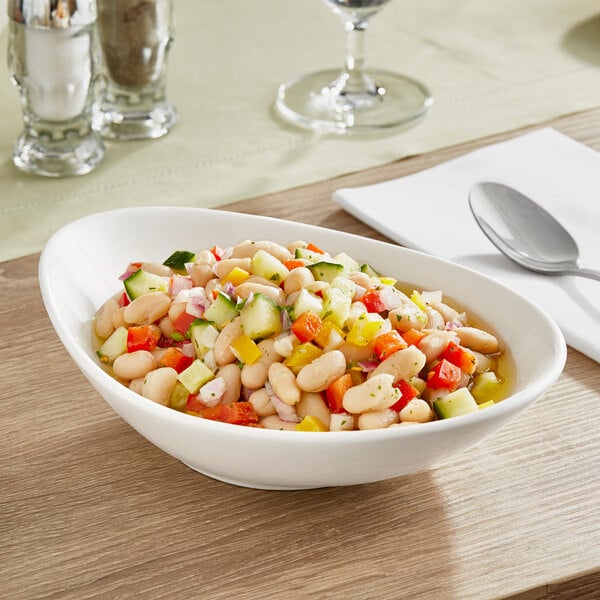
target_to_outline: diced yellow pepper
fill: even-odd
[[[379,277],[380,280],[384,285],[393,286],[397,283],[397,280],[393,278],[389,277]]]
[[[345,339],[349,342],[359,346],[367,346],[380,331],[384,323],[383,317],[375,313],[362,313],[356,320]]]
[[[411,298],[410,298],[413,303],[417,305],[417,306],[421,311],[426,312],[427,307],[421,296],[421,295],[418,291],[414,290],[412,293]]]
[[[309,342],[308,342],[297,345],[290,355],[285,359],[284,364],[294,371],[298,370],[302,367],[308,364],[323,354],[323,350]]]
[[[295,426],[295,430],[300,431],[321,432],[325,432],[329,429],[323,424],[321,420],[316,417],[311,415],[307,415],[302,421]]]
[[[255,342],[247,335],[244,334],[234,340],[230,345],[231,351],[238,360],[245,364],[252,364],[262,356],[262,352]]]
[[[226,283],[228,282],[235,286],[239,285],[241,283],[247,279],[251,275],[247,271],[241,268],[236,266],[222,279],[222,283]]]
[[[322,348],[328,347],[328,348],[332,349],[343,343],[344,339],[344,334],[338,326],[331,321],[324,321],[313,341]]]
[[[496,403],[492,400],[490,400],[478,405],[478,408],[481,409],[486,408],[495,404]]]

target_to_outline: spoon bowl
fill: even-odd
[[[538,204],[515,189],[497,182],[481,182],[474,185],[469,192],[469,205],[474,218],[488,239],[505,255],[519,265],[534,272],[553,275],[575,275],[600,280],[600,271],[583,268],[578,265],[579,250],[576,242],[570,234],[554,217]]]

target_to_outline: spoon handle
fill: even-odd
[[[571,274],[577,275],[596,280],[600,281],[600,271],[595,269],[583,268],[578,268],[578,269],[571,271]]]

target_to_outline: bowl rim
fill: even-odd
[[[44,306],[57,335],[74,362],[94,387],[94,380],[98,380],[114,394],[131,405],[154,416],[167,419],[173,423],[222,433],[247,436],[251,439],[275,439],[282,443],[314,443],[315,439],[329,444],[370,442],[374,439],[400,436],[409,437],[429,434],[435,431],[450,431],[494,419],[516,416],[541,396],[560,376],[566,363],[567,349],[564,336],[556,323],[545,310],[534,304],[523,295],[506,285],[482,273],[453,261],[388,242],[369,238],[356,234],[315,225],[267,216],[210,208],[175,206],[138,206],[120,208],[96,212],[74,220],[58,229],[47,241],[41,253],[38,268],[38,277]],[[539,315],[551,336],[554,352],[550,355],[551,363],[541,376],[527,383],[523,389],[484,410],[448,419],[441,419],[422,424],[418,427],[405,426],[382,429],[328,432],[303,432],[257,428],[229,424],[193,416],[156,403],[139,395],[121,384],[102,368],[79,344],[62,320],[59,309],[54,301],[53,285],[49,273],[50,257],[66,235],[85,224],[104,218],[129,216],[142,213],[157,213],[166,211],[188,212],[195,215],[222,215],[272,226],[284,222],[307,231],[314,230],[326,235],[330,232],[348,239],[365,240],[377,247],[392,249],[408,256],[417,255],[480,279],[525,303]]]

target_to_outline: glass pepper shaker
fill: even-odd
[[[125,140],[156,138],[163,136],[170,130],[177,120],[176,111],[167,98],[166,89],[167,61],[169,49],[173,41],[173,0],[98,0],[98,26],[103,54],[106,85],[101,106],[105,119],[101,134],[106,138]]]
[[[8,0],[9,29],[8,52],[9,68],[12,80],[19,90],[24,128],[13,147],[13,161],[18,168],[29,173],[53,177],[85,174],[93,170],[104,157],[104,144],[94,126],[100,116],[97,107],[97,86],[100,75],[99,55],[95,23],[97,14],[95,0]]]

